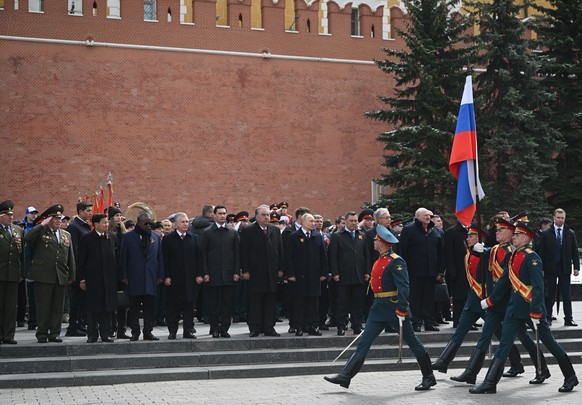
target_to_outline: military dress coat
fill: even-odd
[[[117,306],[117,298],[118,266],[119,243],[116,235],[110,232],[106,232],[100,237],[95,230],[82,236],[79,243],[77,269],[78,278],[80,281],[85,280],[86,286],[85,292],[86,296],[85,303],[86,311],[94,313],[101,312],[111,312],[115,310]]]
[[[24,279],[24,265],[23,232],[21,228],[17,226],[11,226],[11,231],[9,236],[3,227],[0,227],[0,282],[11,282],[18,283],[22,277]]]
[[[161,243],[161,237],[154,232],[151,232],[150,245],[147,250],[147,256],[144,252],[141,236],[134,229],[124,234],[121,242],[120,263],[119,262],[121,278],[129,280],[126,292],[129,297],[147,295],[156,295],[157,291],[158,280],[164,278],[164,267]]]
[[[321,296],[321,284],[320,277],[327,277],[328,271],[328,262],[324,239],[320,233],[315,232],[311,232],[309,239],[301,228],[289,235],[286,254],[285,253],[286,265],[286,277],[296,277],[296,281],[292,285],[291,291],[294,296],[309,297]]]
[[[38,224],[25,235],[24,239],[26,243],[30,244],[34,253],[32,258],[29,278],[36,282],[51,284],[67,285],[69,281],[75,280],[76,270],[75,262],[72,245],[71,236],[67,231],[61,229],[57,230],[59,237],[58,242],[53,232],[47,225]]]

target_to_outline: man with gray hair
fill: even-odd
[[[240,236],[240,261],[242,272],[242,279],[247,281],[249,298],[247,322],[249,326],[250,337],[256,337],[262,332],[267,336],[281,336],[274,330],[275,320],[275,311],[277,287],[277,279],[282,277],[284,265],[283,258],[283,245],[279,228],[270,224],[270,211],[268,205],[260,205],[255,211],[256,222],[242,230]]]
[[[438,273],[444,273],[443,234],[435,229],[435,225],[431,220],[431,212],[425,208],[420,208],[416,211],[414,222],[404,228],[400,237],[400,249],[399,253],[404,259],[408,265],[410,284],[410,307],[413,318],[412,322],[415,332],[419,332],[423,323],[426,331],[438,331],[433,317],[435,280]]]

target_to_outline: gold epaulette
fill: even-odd
[[[529,254],[534,252],[533,251],[533,250],[529,248],[527,248],[526,247],[525,252]]]
[[[391,253],[390,256],[391,257],[394,259],[399,258],[399,256],[395,253]]]

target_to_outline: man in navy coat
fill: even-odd
[[[163,256],[161,246],[161,237],[152,231],[152,220],[149,214],[145,211],[138,214],[136,226],[133,231],[128,232],[122,237],[120,259],[121,280],[128,285],[126,291],[130,301],[130,311],[131,317],[130,324],[132,331],[131,341],[138,340],[140,333],[139,315],[141,305],[143,305],[144,323],[144,340],[160,340],[152,332],[154,324],[154,304],[158,284],[162,282],[164,278]]]
[[[325,244],[322,234],[315,232],[315,220],[313,215],[306,213],[301,217],[301,228],[289,235],[286,254],[286,273],[288,280],[292,285],[291,291],[295,318],[296,336],[302,336],[305,328],[310,335],[320,336],[321,333],[318,328],[319,322],[319,297],[321,293],[321,281],[327,280],[328,266]]]

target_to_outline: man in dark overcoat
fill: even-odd
[[[154,324],[154,307],[157,290],[157,284],[162,282],[164,277],[164,268],[161,244],[161,237],[152,230],[153,221],[149,214],[145,211],[138,214],[136,226],[133,230],[123,235],[121,245],[120,264],[121,281],[127,284],[126,292],[130,301],[130,324],[132,331],[131,341],[137,341],[140,335],[139,316],[141,307],[143,304],[144,328],[143,326],[144,340],[160,340],[152,332]]]
[[[229,330],[232,316],[232,302],[235,282],[239,280],[240,265],[239,246],[239,239],[237,231],[226,225],[227,211],[226,207],[219,205],[214,208],[215,222],[201,234],[200,240],[202,263],[202,271],[206,288],[209,298],[209,312],[210,328],[213,338],[223,337],[230,338]]]
[[[193,333],[194,325],[194,305],[196,301],[198,286],[202,281],[202,273],[200,269],[199,256],[198,236],[188,230],[189,224],[189,218],[185,213],[181,212],[175,215],[176,230],[165,236],[162,242],[162,247],[164,260],[165,284],[167,288],[167,306],[169,339],[175,339],[177,335],[180,311],[183,315],[183,338],[190,339],[196,338]]]
[[[102,342],[113,342],[112,336],[112,315],[117,306],[118,256],[118,241],[116,235],[108,231],[109,223],[106,214],[94,214],[91,220],[94,230],[82,236],[79,243],[77,268],[78,278],[80,282],[80,288],[85,291],[87,318],[87,343],[95,343],[99,335]]]
[[[349,313],[354,334],[358,334],[362,331],[363,311],[366,294],[366,284],[369,280],[371,267],[369,263],[369,253],[364,232],[358,230],[358,220],[356,212],[348,212],[345,217],[346,223],[345,228],[338,232],[332,234],[329,247],[329,263],[332,276],[337,285],[337,334],[341,336],[345,334],[348,313]]]
[[[456,224],[446,229],[444,233],[444,249],[446,272],[445,271],[449,292],[453,300],[453,327],[457,327],[458,322],[466,301],[469,287],[465,272],[465,264],[467,229],[462,223],[457,220]]]
[[[285,255],[286,263],[286,274],[291,285],[291,291],[293,302],[294,316],[296,328],[296,336],[302,336],[305,329],[311,335],[320,336],[319,325],[319,297],[321,293],[321,282],[327,279],[328,267],[325,243],[322,235],[315,231],[315,220],[313,215],[306,213],[301,218],[301,228],[290,234]]]
[[[83,320],[86,316],[85,299],[85,293],[80,287],[78,273],[76,280],[70,285],[68,289],[70,301],[69,320],[69,324],[66,332],[66,336],[86,336],[86,330],[83,325]],[[71,235],[74,256],[77,263],[81,237],[91,232],[92,204],[88,202],[79,202],[76,207],[77,215],[71,222],[67,228],[67,230]]]
[[[284,267],[283,248],[280,229],[276,226],[270,224],[270,213],[268,205],[261,205],[255,211],[256,222],[252,225],[245,227],[241,233],[240,248],[240,255],[242,274],[242,278],[248,282],[248,290],[249,298],[248,303],[247,320],[251,337],[256,337],[261,331],[267,336],[281,336],[274,330],[275,320],[275,311],[277,287],[277,279],[282,277]]]

